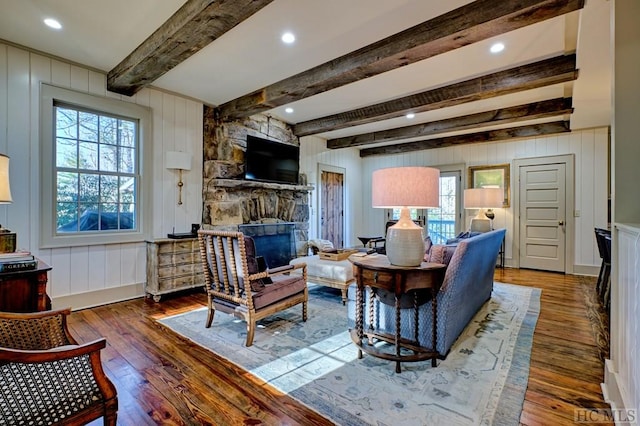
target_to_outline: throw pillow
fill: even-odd
[[[312,248],[313,252],[313,254],[317,254],[318,251],[328,251],[332,249],[334,249],[333,243],[332,242],[328,240],[318,239],[311,239],[308,243],[311,248]]]
[[[482,234],[482,232],[470,231],[465,231],[467,232],[462,232],[458,234],[455,238],[448,239],[445,244],[452,244],[460,242],[461,240],[469,238]]]
[[[430,251],[433,244],[431,239],[430,236],[427,236],[424,241],[425,245],[425,252],[427,255]]]
[[[428,262],[437,263],[448,265],[451,259],[456,248],[456,246],[452,245],[433,245],[428,256]]]

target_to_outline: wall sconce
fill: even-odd
[[[191,170],[191,154],[183,152],[177,151],[170,151],[165,153],[165,167],[168,169],[174,169],[179,171],[179,180],[177,184],[178,188],[178,205],[182,205],[182,188],[184,184],[182,180],[182,174],[184,170]]]

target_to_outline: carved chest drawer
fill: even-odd
[[[204,275],[202,269],[198,240],[197,238],[179,239],[171,239],[167,238],[147,241],[147,278],[145,290],[147,296],[152,296],[157,303],[163,294],[198,287],[204,287]]]

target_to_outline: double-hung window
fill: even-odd
[[[42,247],[115,243],[141,240],[144,236],[145,191],[140,189],[145,179],[143,158],[149,154],[144,138],[149,134],[145,130],[148,125],[148,110],[141,106],[112,99],[93,96],[42,84],[42,181],[43,187],[42,196],[43,212],[52,211],[51,217],[42,216]]]

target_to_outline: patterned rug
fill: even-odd
[[[366,355],[360,360],[347,331],[346,311],[336,290],[318,286],[310,286],[309,318],[305,324],[301,320],[301,307],[297,306],[262,321],[257,328],[253,346],[247,348],[243,346],[246,334],[245,324],[229,315],[217,311],[211,329],[205,329],[206,308],[159,320],[168,328],[240,366],[281,391],[290,395],[340,425],[518,425],[528,379],[532,338],[539,312],[540,289],[495,283],[491,300],[483,306],[453,346],[448,357],[432,369],[430,361],[403,363],[401,374],[395,373],[395,363]]]

